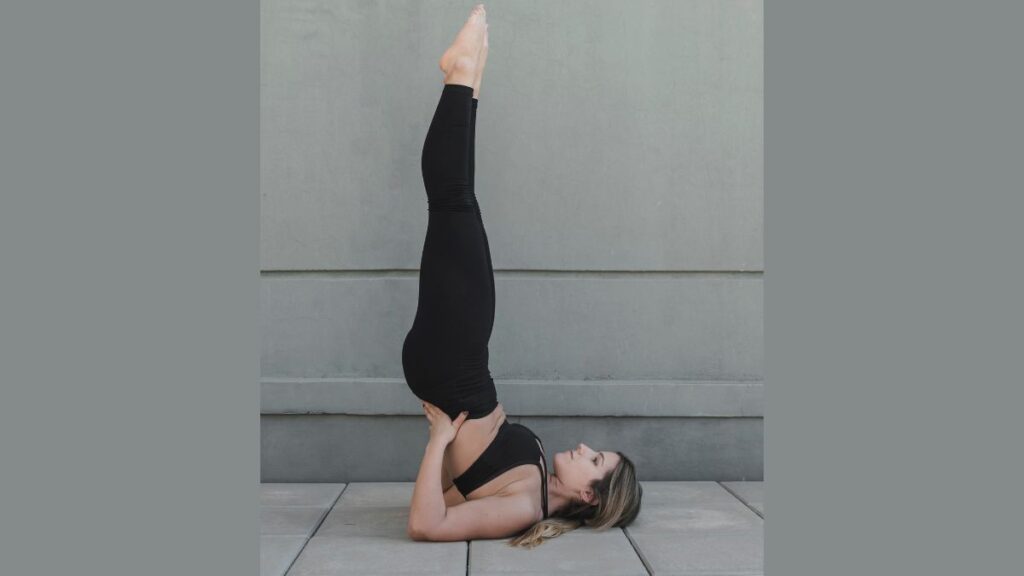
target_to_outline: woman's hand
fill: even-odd
[[[435,441],[445,445],[451,443],[455,438],[461,426],[468,416],[468,412],[464,411],[453,422],[445,412],[433,405],[424,401],[422,404],[427,417],[430,423],[430,441]]]

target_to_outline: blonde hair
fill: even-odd
[[[628,526],[637,516],[641,508],[642,488],[637,478],[633,462],[620,452],[616,452],[620,457],[620,463],[603,478],[594,481],[591,486],[598,498],[598,503],[593,505],[580,501],[573,501],[564,509],[536,523],[506,543],[510,546],[530,548],[540,545],[545,540],[559,536],[584,525],[602,530],[617,526]]]

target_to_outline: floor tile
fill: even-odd
[[[727,491],[716,483],[662,482],[642,482],[643,492],[641,513],[629,527],[631,533],[673,531],[671,532],[689,531],[704,532],[709,531],[761,529],[764,522],[746,506]]]
[[[407,529],[410,504],[415,483],[409,482],[392,482],[368,483],[351,483],[326,518],[315,535],[329,537],[356,536],[374,536],[399,540],[408,540]]]
[[[674,506],[685,505],[695,502],[706,503],[730,503],[735,501],[735,497],[721,487],[717,482],[689,481],[649,481],[640,483],[643,489],[642,506],[645,511],[649,507],[655,507],[665,504]]]
[[[411,503],[415,482],[354,482],[349,484],[344,492],[337,502],[337,506],[353,507],[364,506],[397,506],[402,505],[409,506]]]
[[[525,575],[537,576],[574,574],[593,576],[647,576],[647,572],[622,530],[617,528],[600,531],[583,527],[551,539],[532,549],[518,548],[506,545],[509,539],[477,540],[470,542],[470,576]]]
[[[756,510],[760,514],[764,516],[764,482],[723,482],[724,485],[744,502]]]
[[[342,537],[324,537],[316,536],[309,541],[287,576],[379,576],[400,574],[404,575],[461,576],[466,575],[467,542],[422,542],[375,537],[350,536]]]
[[[267,485],[261,491],[262,505],[261,572],[273,575],[291,560],[288,551],[301,549],[288,576],[418,574],[464,576],[469,575],[552,575],[567,574],[644,576],[648,573],[633,547],[634,543],[657,576],[763,575],[764,520],[717,482],[644,482],[644,500],[640,516],[625,532],[618,528],[602,531],[584,527],[550,540],[532,550],[508,547],[508,538],[467,542],[415,542],[408,538],[406,529],[414,482],[358,483],[336,486],[344,489],[331,510],[307,505],[321,503],[331,495],[326,487],[302,491],[313,486]],[[763,507],[763,483],[728,483],[729,488]],[[317,531],[302,549],[303,537],[319,524]],[[272,536],[268,534],[289,534],[293,536]]]
[[[748,530],[733,532],[702,532],[674,533],[670,532],[635,534],[627,528],[656,576],[763,576],[764,539],[762,530]]]
[[[693,503],[686,505],[671,505],[651,506],[643,505],[640,514],[629,527],[632,532],[656,532],[667,531],[682,532],[736,531],[740,530],[761,529],[764,521],[742,503],[734,499],[734,502],[716,503]]]
[[[409,513],[409,504],[398,506],[371,506],[365,505],[349,507],[336,506],[328,515],[315,535],[327,537],[358,536],[374,536],[399,540],[408,539],[407,532]]]
[[[327,508],[263,506],[260,510],[261,535],[273,535],[310,536],[326,513]]]
[[[263,483],[260,488],[260,505],[265,506],[311,506],[324,508],[331,507],[346,484],[339,483]]]
[[[642,509],[638,518],[626,530],[651,568],[657,576],[722,575],[763,575],[764,520],[716,482],[642,482],[644,493]]]
[[[260,536],[260,576],[283,576],[286,570],[301,550],[307,539],[302,536]]]

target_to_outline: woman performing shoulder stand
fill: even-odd
[[[595,451],[584,443],[553,456],[553,472],[548,473],[541,440],[526,426],[507,421],[488,368],[488,344],[493,325],[495,305],[494,279],[489,247],[474,189],[474,161],[476,110],[488,46],[486,14],[482,4],[477,5],[439,62],[445,81],[422,148],[421,167],[428,203],[428,223],[420,270],[416,317],[403,343],[402,362],[407,384],[422,403],[430,425],[430,436],[418,474],[409,513],[408,536],[414,540],[449,541],[514,537],[508,544],[530,548],[584,524],[599,530],[630,524],[639,513],[642,491],[632,462],[619,451]]]

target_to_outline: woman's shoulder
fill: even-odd
[[[536,473],[534,475],[520,479],[510,483],[491,495],[484,498],[501,498],[500,502],[507,503],[517,508],[523,508],[528,509],[537,513],[537,520],[541,518],[543,511],[539,508],[539,504],[533,494],[537,491],[537,486],[540,480]]]

